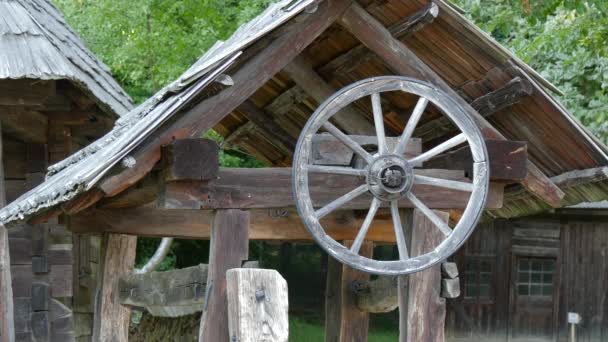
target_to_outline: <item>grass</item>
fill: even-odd
[[[324,341],[324,327],[322,323],[314,323],[298,318],[290,318],[289,335],[289,342],[309,342]],[[371,330],[369,334],[368,342],[393,342],[398,340],[398,332],[385,330],[381,331],[375,331]]]

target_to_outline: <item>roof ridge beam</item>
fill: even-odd
[[[485,138],[505,140],[506,138],[481,115],[476,111],[437,74],[414,53],[400,41],[392,36],[390,32],[377,20],[358,4],[353,3],[340,19],[340,23],[364,44],[373,51],[392,69],[401,74],[416,77],[432,83],[456,101],[475,121]],[[532,161],[527,162],[528,176],[521,183],[527,190],[553,207],[559,207],[566,194],[550,180]]]

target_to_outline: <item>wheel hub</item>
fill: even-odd
[[[367,182],[373,195],[377,198],[384,201],[390,201],[398,199],[404,196],[411,189],[413,182],[413,169],[405,159],[399,156],[393,155],[387,155],[378,157],[372,161],[368,169]]]

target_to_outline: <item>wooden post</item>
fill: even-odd
[[[225,341],[254,342],[262,341],[271,342],[286,342],[288,338],[288,298],[287,283],[276,270],[238,268],[227,271],[227,287],[229,334],[230,340]]]
[[[445,299],[440,297],[441,289],[441,266],[438,264],[426,270],[406,276],[399,277],[398,289],[399,293],[400,327],[400,342],[443,342],[445,326]],[[420,255],[430,252],[443,241],[444,237],[434,224],[422,214],[418,209],[413,210],[411,237],[411,244],[410,251],[411,255]],[[435,211],[446,223],[449,218],[449,213]]]
[[[14,333],[13,300],[12,286],[10,268],[10,261],[8,239],[8,234],[6,228],[0,224],[0,342],[13,342],[15,338]],[[0,208],[6,206],[6,192],[3,159],[3,149],[1,128],[0,124]]]
[[[120,304],[118,285],[118,281],[121,276],[132,272],[135,261],[137,236],[133,236],[117,234],[108,234],[105,239],[105,247],[102,270],[101,285],[97,293],[93,337],[93,342],[105,342],[128,341],[128,334],[131,309]]]
[[[241,267],[242,262],[248,260],[248,235],[249,213],[237,209],[217,210],[213,221],[211,231],[211,241],[205,305],[201,319],[199,334],[199,342],[230,341],[228,322],[228,316],[226,284],[226,273],[229,269]]]
[[[340,342],[367,341],[368,336],[369,318],[369,313],[364,311],[360,310],[357,304],[358,297],[355,291],[358,284],[369,280],[369,274],[353,269],[330,257],[328,265],[325,310],[326,314],[325,321],[326,342]],[[362,256],[371,257],[373,252],[373,243],[366,240],[361,247],[359,254]],[[345,241],[344,245],[347,249],[352,245],[352,241]]]

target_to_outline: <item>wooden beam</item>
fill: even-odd
[[[498,140],[485,140],[489,158],[490,179],[493,181],[521,181],[527,178],[527,163],[528,159],[527,148],[527,143],[522,141]],[[469,146],[464,147],[444,154],[423,164],[427,168],[446,168],[463,169],[467,175],[471,175],[473,162]]]
[[[369,274],[349,267],[336,260],[330,257],[328,266],[325,299],[325,342],[332,342],[368,341],[369,313],[365,311],[360,310],[357,304],[357,296],[353,289],[356,284],[369,281]],[[366,241],[361,247],[359,255],[371,258],[373,253],[373,243]],[[352,241],[345,241],[344,245],[347,249],[352,245]]]
[[[230,341],[228,322],[228,307],[226,287],[226,272],[230,269],[240,267],[248,258],[248,238],[249,212],[237,210],[219,210],[214,216],[212,228],[207,287],[205,296],[206,300],[201,319],[199,335],[199,342],[216,341]]]
[[[210,237],[213,212],[208,210],[164,210],[151,207],[142,207],[126,209],[90,209],[71,216],[69,220],[69,227],[72,232],[84,234],[112,233],[154,237],[170,237],[208,240]],[[312,240],[310,235],[303,224],[295,209],[276,208],[249,210],[251,217],[251,222],[249,226],[249,239],[254,240],[282,240],[301,241]],[[336,240],[354,239],[364,220],[365,213],[356,213],[352,211],[341,211],[327,215],[323,221],[323,225],[329,235]],[[367,237],[370,241],[385,242],[390,243],[395,241],[393,227],[390,214],[381,210],[377,215]]]
[[[256,342],[260,341],[271,342],[287,342],[289,335],[287,282],[277,271],[268,269],[237,268],[227,271],[227,282],[229,334],[231,341],[248,342]]]
[[[121,305],[120,300],[118,286],[118,281],[121,276],[132,272],[135,261],[137,238],[133,236],[114,234],[107,234],[106,239],[103,261],[101,281],[95,311],[94,322],[93,341],[100,342],[128,341],[128,337],[131,309]]]
[[[249,100],[247,100],[240,105],[236,110],[244,115],[259,128],[264,131],[265,135],[274,142],[275,142],[284,150],[291,151],[295,150],[296,143],[294,138],[279,125],[274,120],[273,115],[264,110],[259,108]]]
[[[440,297],[441,289],[441,265],[435,265],[423,271],[399,278],[399,282],[407,282],[407,293],[399,292],[400,300],[400,342],[415,341],[444,342],[445,338],[445,321],[446,307],[445,299]],[[437,230],[432,222],[419,210],[415,209],[413,213],[411,233],[411,244],[410,251],[411,255],[421,255],[430,252],[445,239],[443,235]],[[446,212],[436,212],[446,223],[450,217]],[[400,290],[405,288],[400,284]]]
[[[8,233],[4,225],[0,225],[0,342],[15,342],[15,329],[12,285],[9,249]],[[0,123],[0,209],[6,205],[6,187],[4,169],[4,151],[2,131],[2,126]]]
[[[533,94],[533,86],[528,80],[516,77],[505,85],[485,95],[479,97],[471,103],[471,107],[484,117],[490,116],[520,102],[522,98]],[[426,141],[438,138],[455,130],[455,126],[444,116],[422,125],[416,129],[414,135],[420,137]]]
[[[219,209],[238,208],[242,209],[287,207],[295,205],[292,190],[292,175],[291,168],[261,168],[257,169],[239,168],[221,168],[218,179],[208,181],[194,182],[189,181],[164,183],[159,200],[159,207],[166,209]],[[321,207],[365,182],[361,178],[334,174],[310,173],[308,181],[311,197],[316,207]],[[430,208],[453,209],[466,208],[470,194],[468,192],[425,185],[415,184],[412,191]],[[461,171],[421,169],[416,171],[418,175],[469,182]],[[491,184],[486,204],[486,208],[500,208],[502,204],[502,184]],[[343,209],[368,209],[372,194],[364,194],[344,205]],[[410,208],[415,207],[406,199],[401,199],[400,206]]]
[[[0,121],[2,124],[4,132],[27,143],[36,143],[43,144],[47,142],[48,126],[48,119],[44,114],[34,111],[23,111],[5,110],[0,113]]]
[[[56,90],[55,81],[45,81],[30,79],[4,79],[0,81],[0,105],[11,106],[20,106],[41,105],[45,103],[47,99],[55,94]]]
[[[308,98],[308,94],[298,85],[294,85],[294,86],[285,91],[278,96],[268,105],[263,109],[267,112],[270,113],[274,116],[280,116],[284,114],[289,111],[292,107],[294,105],[302,102]]]
[[[216,142],[210,139],[198,138],[191,138],[187,139],[177,139],[162,147],[163,180],[168,181],[178,181],[188,180],[195,181],[215,179],[218,175],[219,169],[219,148]]]
[[[318,69],[320,75],[327,79],[332,79],[337,75],[348,74],[363,64],[373,59],[376,55],[363,45],[359,45],[334,59],[322,67]],[[421,29],[435,20],[439,13],[439,8],[433,1],[413,14],[400,20],[388,28],[393,37],[399,39],[403,39]]]
[[[153,272],[142,274],[128,274],[120,277],[118,286],[121,305],[144,308],[152,315],[158,317],[177,317],[191,314],[202,311],[207,286],[208,272],[208,265],[201,265],[161,272]]]
[[[395,39],[385,27],[358,4],[354,3],[344,14],[339,22],[364,44],[373,51],[391,68],[400,74],[415,77],[430,82],[450,96],[474,119],[486,139],[500,139],[505,140],[506,138],[475,110],[460,96],[438,75],[399,40]],[[530,192],[552,206],[559,207],[565,194],[535,165],[528,160],[528,176],[521,184]]]
[[[174,121],[159,130],[142,144],[132,155],[138,161],[133,168],[125,169],[118,173],[103,180],[100,185],[101,189],[110,196],[114,195],[131,186],[148,173],[160,158],[160,145],[166,143],[174,138],[196,137],[214,126],[223,118],[234,110],[267,81],[271,78],[313,41],[342,14],[351,3],[351,0],[331,0],[320,3],[317,11],[311,14],[303,13],[297,18],[284,25],[285,33],[281,35],[251,59],[233,75],[234,85],[219,94],[200,103],[188,110],[178,115]]]

